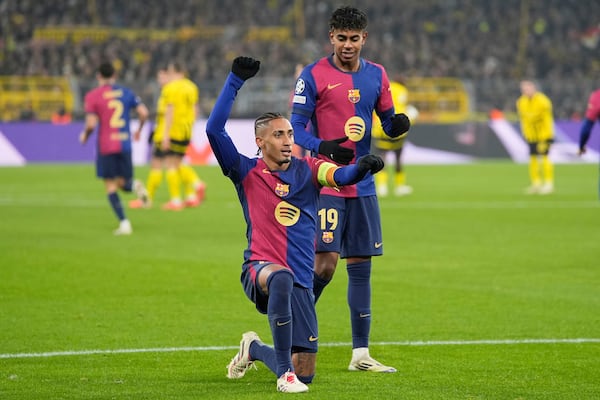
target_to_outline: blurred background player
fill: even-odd
[[[118,192],[119,188],[127,193],[134,190],[142,203],[147,200],[147,193],[141,181],[133,181],[133,169],[131,149],[130,112],[135,109],[139,119],[139,126],[135,136],[139,135],[148,116],[148,110],[138,97],[128,88],[115,84],[115,69],[111,63],[102,63],[98,69],[97,78],[99,86],[85,95],[84,106],[86,114],[84,130],[80,136],[80,143],[85,144],[92,132],[98,127],[96,171],[98,177],[103,179],[109,202],[120,223],[118,228],[113,232],[117,235],[127,235],[132,233],[132,227],[130,221],[126,218]]]
[[[304,68],[296,82],[291,120],[297,143],[323,158],[339,164],[349,164],[357,158],[369,154],[371,147],[372,116],[374,111],[379,115],[386,134],[393,138],[406,134],[411,124],[405,114],[395,114],[387,74],[383,66],[362,58],[360,54],[367,38],[367,15],[354,7],[340,7],[332,13],[329,20],[329,39],[332,46],[332,54],[315,61]],[[383,255],[383,247],[380,212],[373,178],[369,177],[355,185],[343,187],[339,189],[322,188],[319,198],[319,222],[317,232],[314,277],[314,293],[317,301],[326,286],[331,282],[340,256],[345,259],[348,276],[348,290],[347,295],[352,333],[352,357],[348,367],[350,371],[396,372],[395,368],[381,364],[370,356],[369,345],[371,322],[371,257]]]
[[[163,96],[159,96],[156,107],[156,114],[154,126],[150,139],[152,144],[152,153],[150,163],[150,170],[147,178],[146,187],[148,195],[148,199],[145,203],[138,199],[130,201],[129,206],[134,209],[143,208],[150,208],[155,197],[157,191],[163,179],[163,170],[165,167],[165,159],[166,153],[161,149],[162,139],[162,135],[164,131],[164,125],[165,105]],[[160,68],[157,73],[157,82],[161,90],[168,81],[169,76],[166,68]],[[139,134],[133,137],[136,141],[140,139]]]
[[[579,147],[579,155],[583,155],[586,151],[586,145],[589,139],[594,125],[597,120],[600,120],[600,89],[596,89],[589,97],[585,117],[580,130]],[[599,197],[600,195],[600,180],[599,182]]]
[[[182,162],[192,137],[192,129],[196,119],[198,103],[198,87],[186,77],[182,67],[178,62],[170,62],[167,68],[168,81],[161,90],[161,96],[165,106],[164,127],[160,132],[154,132],[162,136],[161,149],[165,153],[166,177],[169,192],[170,200],[162,206],[163,209],[176,211],[181,210],[185,207],[196,207],[204,200],[205,190],[205,184],[200,179],[192,167]],[[185,204],[182,200],[181,190],[182,183],[185,188]]]
[[[521,95],[516,102],[516,106],[521,126],[522,133],[529,146],[530,159],[529,164],[530,185],[525,191],[529,194],[551,194],[554,190],[554,168],[549,156],[549,152],[554,136],[554,123],[552,103],[546,95],[539,91],[535,83],[529,80],[522,80],[520,84]],[[542,173],[540,175],[540,160]]]
[[[378,154],[384,159],[389,152],[393,153],[395,163],[394,168],[393,186],[395,196],[410,195],[414,189],[406,184],[406,174],[403,167],[402,159],[402,155],[405,139],[405,135],[397,138],[392,138],[385,134],[378,116],[374,112],[373,117],[372,137],[373,141],[373,153]],[[390,82],[390,88],[394,106],[395,113],[406,113],[412,123],[418,116],[418,110],[413,106],[408,104],[408,91],[401,76],[396,76],[395,80]],[[377,194],[382,197],[387,196],[389,191],[389,175],[385,168],[375,176],[375,181]]]

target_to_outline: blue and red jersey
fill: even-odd
[[[592,92],[589,98],[585,114],[585,118],[580,130],[580,134],[579,145],[580,149],[585,148],[587,142],[591,134],[594,123],[598,120],[600,120],[600,89]]]
[[[103,85],[92,90],[86,94],[84,101],[84,108],[85,112],[97,115],[99,120],[97,135],[98,151],[100,155],[105,155],[131,151],[130,115],[131,111],[141,104],[141,100],[128,88],[118,85]]]
[[[585,119],[586,118],[592,121],[600,120],[600,89],[595,91],[590,95],[585,115]]]
[[[347,136],[348,140],[341,145],[355,150],[355,159],[369,153],[371,148],[371,131],[374,110],[382,120],[388,120],[394,113],[394,109],[389,80],[385,69],[380,65],[361,58],[359,71],[355,72],[344,72],[336,67],[331,56],[321,59],[305,67],[297,81],[294,94],[291,120],[297,144],[316,153],[322,140],[332,140]],[[323,194],[345,197],[356,197],[374,195],[375,189],[373,178],[363,180],[353,186],[346,186],[338,190],[327,188],[322,189]],[[310,121],[310,134],[305,130]]]

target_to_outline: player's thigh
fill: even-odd
[[[279,270],[285,270],[292,274],[290,270],[278,264],[265,261],[247,261],[242,267],[241,282],[246,295],[255,305],[258,311],[264,314],[267,314],[268,301],[269,297],[266,288],[269,275]]]
[[[346,221],[346,198],[324,195],[319,196],[319,203],[317,217],[317,227],[316,250],[318,253],[325,252],[332,252],[339,253],[341,248],[341,243]]]
[[[116,154],[108,154],[106,155],[98,155],[96,159],[96,173],[97,177],[105,179],[116,179],[119,175],[119,162],[118,158]]]
[[[130,181],[133,177],[133,166],[132,155],[129,151],[124,153],[120,153],[116,156],[117,170],[118,168],[117,176],[123,178],[124,181]]]
[[[346,206],[346,219],[347,223],[342,240],[341,249],[341,258],[356,257],[363,257],[378,256],[383,254],[383,247],[381,223],[380,212],[377,197],[373,196],[360,197],[347,199]]]

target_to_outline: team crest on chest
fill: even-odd
[[[351,103],[355,104],[359,102],[360,100],[360,89],[349,89],[348,92],[348,99]]]
[[[289,193],[289,185],[287,184],[277,183],[275,188],[275,192],[278,196],[282,197],[286,197]]]

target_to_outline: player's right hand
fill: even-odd
[[[377,173],[383,169],[385,165],[383,159],[377,155],[369,154],[360,158],[357,163],[358,167],[361,172],[365,172],[369,171],[373,174]]]
[[[233,61],[231,70],[235,75],[244,80],[246,80],[256,75],[260,68],[260,61],[250,57],[238,56]]]
[[[84,131],[82,131],[79,136],[79,141],[82,145],[86,143],[87,139],[87,136]]]
[[[339,164],[347,165],[351,162],[354,157],[354,152],[352,149],[341,146],[340,144],[348,140],[348,136],[344,136],[344,137],[328,141],[322,141],[319,146],[318,153],[323,155],[329,158],[335,162]]]

